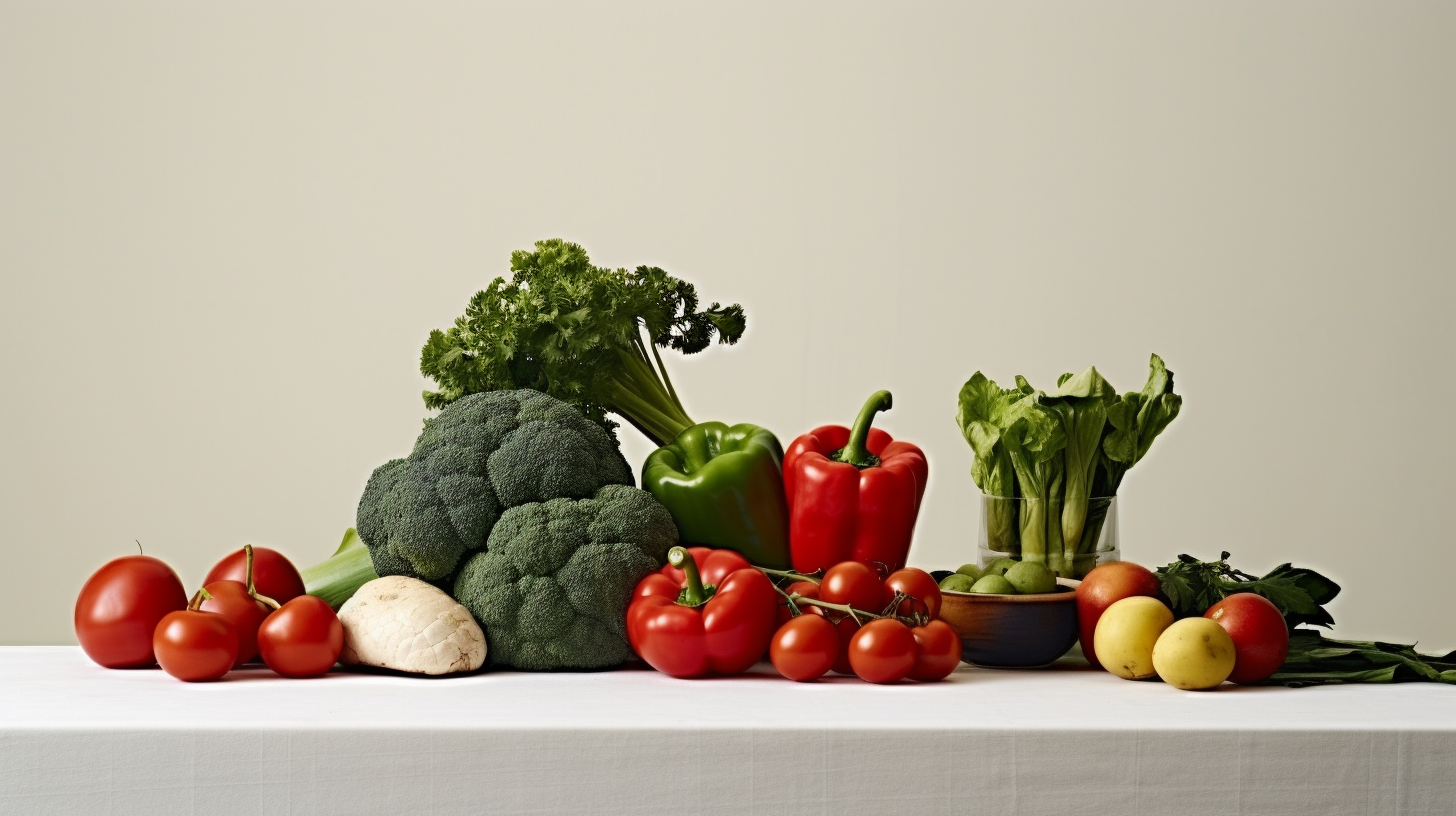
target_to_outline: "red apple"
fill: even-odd
[[[1253,684],[1265,680],[1282,666],[1287,656],[1289,639],[1288,628],[1283,616],[1272,602],[1254,593],[1245,592],[1229,595],[1208,609],[1203,616],[1218,622],[1233,640],[1235,648],[1235,666],[1228,680],[1242,684]]]
[[[1096,658],[1093,642],[1096,625],[1103,612],[1114,603],[1125,598],[1137,596],[1161,597],[1160,587],[1156,574],[1140,565],[1129,562],[1109,562],[1096,567],[1087,574],[1076,590],[1076,598],[1081,648],[1087,660],[1095,667],[1102,667]]]

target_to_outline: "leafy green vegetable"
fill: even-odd
[[[1314,571],[1282,564],[1261,578],[1233,568],[1227,563],[1229,552],[1223,552],[1217,562],[1203,562],[1187,554],[1180,555],[1178,560],[1156,570],[1162,591],[1177,617],[1201,616],[1208,608],[1229,595],[1242,592],[1251,592],[1265,597],[1277,607],[1291,628],[1306,624],[1330,627],[1335,621],[1323,607],[1340,592],[1339,584]]]
[[[993,496],[1016,496],[1015,472],[1006,446],[1000,443],[1002,431],[1009,423],[1007,416],[1013,403],[1022,396],[1019,391],[1002,389],[977,371],[961,389],[958,402],[957,423],[975,455],[971,471],[973,481],[985,494]],[[992,516],[986,521],[990,549],[1000,552],[1018,552],[1019,537],[1014,502],[997,502],[988,509]]]
[[[1016,388],[1002,389],[978,370],[962,387],[958,400],[957,422],[974,453],[971,476],[985,495],[1024,500],[988,503],[986,524],[989,548],[1043,562],[1063,576],[1080,578],[1096,564],[1095,551],[1109,507],[1126,472],[1146,455],[1153,441],[1178,414],[1182,398],[1172,392],[1173,377],[1158,354],[1151,357],[1149,377],[1142,390],[1122,395],[1092,366],[1078,374],[1062,374],[1051,392],[1037,391],[1023,375],[1015,377]]]
[[[1060,520],[1062,541],[1073,546],[1073,553],[1087,553],[1095,543],[1094,539],[1083,540],[1083,532],[1087,519],[1089,503],[1098,466],[1101,462],[1101,444],[1106,425],[1108,406],[1116,401],[1115,389],[1092,366],[1078,375],[1064,374],[1058,381],[1058,388],[1043,400],[1043,404],[1059,423],[1066,440],[1065,457],[1065,486]]]
[[[432,331],[421,353],[421,372],[436,381],[438,388],[423,395],[428,408],[440,408],[468,394],[501,389],[531,388],[572,404],[612,433],[616,426],[605,414],[616,412],[660,447],[692,424],[662,364],[659,347],[693,355],[713,343],[735,344],[746,328],[742,306],[713,303],[700,311],[695,287],[655,267],[641,266],[632,271],[593,266],[582,246],[557,239],[536,242],[534,251],[515,251],[511,258],[512,280],[498,278],[476,295],[450,329]]]
[[[1063,457],[1056,455],[1066,446],[1066,438],[1058,424],[1034,402],[1036,396],[1028,395],[1013,405],[1010,413],[1014,418],[1002,435],[1002,441],[1008,452],[1017,477],[1018,489],[1025,502],[1022,508],[1019,529],[1022,559],[1047,562],[1054,570],[1061,571],[1061,532],[1058,513],[1053,513],[1051,508],[1059,506],[1065,467]]]
[[[1424,655],[1416,652],[1413,645],[1335,640],[1309,629],[1296,629],[1291,632],[1288,656],[1284,665],[1264,683],[1272,685],[1303,686],[1327,684],[1424,681],[1456,684],[1456,651],[1441,655]]]
[[[1173,375],[1158,355],[1152,354],[1149,377],[1141,391],[1124,394],[1121,399],[1108,406],[1107,417],[1111,428],[1102,445],[1103,455],[1099,495],[1115,495],[1125,473],[1146,455],[1153,441],[1178,414],[1181,408],[1181,396],[1173,393]]]

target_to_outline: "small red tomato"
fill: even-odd
[[[1251,684],[1265,680],[1282,666],[1287,656],[1289,639],[1287,625],[1283,616],[1272,602],[1257,594],[1245,592],[1229,595],[1205,611],[1204,617],[1216,620],[1229,635],[1235,646],[1235,666],[1228,679],[1234,683]]]
[[[833,622],[839,638],[839,652],[831,671],[847,675],[855,673],[849,661],[849,646],[853,637],[858,631],[860,626],[854,619],[847,616]]]
[[[860,562],[846,561],[830,567],[823,576],[819,590],[819,597],[826,602],[848,605],[859,610],[876,613],[883,607],[883,584],[874,569]]]
[[[234,667],[240,666],[258,656],[257,632],[260,626],[273,609],[249,594],[245,585],[238,581],[224,580],[210,583],[204,587],[210,597],[202,600],[198,607],[201,611],[212,612],[222,615],[234,626],[238,640],[238,649]]]
[[[305,586],[299,572],[289,560],[276,550],[256,546],[252,548],[254,558],[253,571],[254,585],[258,593],[282,604],[305,593]],[[247,566],[246,551],[241,549],[226,556],[209,571],[203,583],[207,585],[219,580],[230,580],[247,583]]]
[[[805,681],[817,679],[829,671],[839,656],[840,649],[839,636],[834,626],[825,618],[813,615],[799,615],[778,628],[770,644],[770,660],[782,676],[795,681]]]
[[[944,621],[938,619],[911,630],[916,644],[916,656],[914,665],[908,675],[911,680],[931,682],[942,680],[953,672],[959,664],[962,654],[962,644],[958,634]]]
[[[220,679],[234,666],[238,645],[237,633],[226,618],[216,613],[187,609],[169,613],[158,624],[154,634],[153,645],[159,664],[169,674],[183,681],[205,681]]]
[[[809,581],[796,581],[783,588],[785,592],[791,595],[796,594],[809,598],[818,599],[819,585]],[[778,619],[780,626],[792,618],[787,599],[781,597],[778,609]],[[800,613],[817,614],[822,615],[822,609],[809,604],[803,604],[799,606]]]
[[[937,618],[941,607],[942,595],[937,582],[926,572],[917,568],[904,568],[889,575],[884,582],[885,587],[882,606],[888,605],[897,591],[907,595],[922,602],[931,620]],[[912,605],[903,604],[899,614],[908,614]]]
[[[868,682],[880,684],[891,683],[904,679],[916,663],[916,640],[910,628],[895,619],[884,618],[871,621],[862,626],[851,639],[848,652],[850,664],[856,676]]]
[[[290,677],[309,677],[327,673],[337,661],[343,646],[343,628],[337,616],[328,603],[315,596],[301,595],[284,604],[265,619],[258,630],[258,645],[265,664],[279,674]]]
[[[74,623],[77,639],[87,656],[101,666],[111,668],[146,666],[157,662],[153,646],[153,636],[159,622],[169,613],[185,609],[188,605],[186,592],[176,573],[161,560],[145,555],[129,555],[114,559],[101,567],[83,585],[74,609]]]

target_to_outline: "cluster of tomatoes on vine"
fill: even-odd
[[[780,587],[779,625],[770,642],[769,657],[776,670],[789,680],[804,681],[817,679],[830,671],[854,675],[867,682],[885,684],[903,680],[940,681],[954,671],[962,656],[962,642],[950,625],[938,618],[942,597],[936,581],[925,570],[904,567],[883,577],[881,572],[864,563],[849,561],[830,566],[820,578],[788,572],[763,570],[788,585]]]
[[[208,574],[201,589],[189,599],[177,574],[163,561],[143,554],[114,558],[91,576],[83,587],[75,607],[75,630],[83,651],[99,665],[109,668],[131,668],[158,665],[171,676],[187,681],[215,680],[257,658],[276,673],[289,677],[308,677],[326,673],[335,665],[343,646],[343,628],[331,606],[319,598],[305,594],[300,573],[287,558],[274,550],[247,546],[221,560]]]

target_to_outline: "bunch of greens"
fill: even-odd
[[[1284,617],[1289,628],[1307,624],[1331,627],[1335,621],[1324,608],[1341,590],[1338,584],[1314,570],[1283,564],[1261,577],[1232,568],[1227,562],[1230,554],[1224,551],[1217,562],[1203,562],[1187,554],[1180,555],[1178,560],[1156,570],[1162,592],[1168,599],[1171,608],[1177,618],[1200,616],[1214,604],[1235,593],[1252,592],[1270,600]]]
[[[1155,353],[1151,358],[1149,378],[1141,391],[1121,394],[1091,366],[1079,374],[1062,374],[1052,392],[1040,392],[1018,374],[1015,388],[1004,389],[977,371],[964,385],[959,393],[957,422],[974,453],[972,478],[985,495],[1024,500],[988,503],[986,524],[989,548],[1028,560],[1041,561],[1065,577],[1082,577],[1096,564],[1096,547],[1108,509],[1128,469],[1144,458],[1154,440],[1178,414],[1182,398],[1173,392],[1173,375]]]
[[[427,407],[440,408],[468,394],[529,387],[576,406],[611,433],[617,426],[605,415],[612,412],[624,418],[660,447],[692,424],[663,366],[659,346],[690,354],[704,350],[715,339],[730,346],[740,338],[747,325],[742,307],[736,304],[725,307],[716,302],[700,310],[695,287],[655,267],[640,266],[632,271],[593,266],[582,246],[556,239],[536,242],[534,251],[515,251],[511,258],[512,279],[498,278],[472,298],[465,312],[448,331],[433,330],[421,354],[421,372],[437,382],[437,390],[423,394]]]
[[[1456,684],[1456,650],[1442,655],[1424,655],[1415,651],[1414,646],[1376,642],[1341,641],[1324,637],[1322,633],[1309,629],[1296,629],[1291,633],[1286,663],[1265,682],[1272,685],[1302,686],[1351,683],[1378,683],[1424,681]]]

